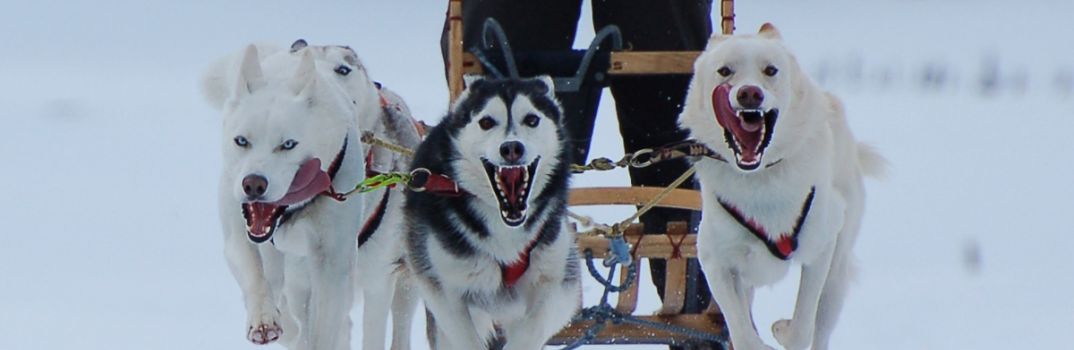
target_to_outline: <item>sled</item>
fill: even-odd
[[[605,344],[656,344],[679,345],[707,342],[728,345],[727,332],[722,315],[713,300],[701,313],[682,313],[686,301],[688,280],[698,281],[697,270],[688,273],[687,258],[696,258],[696,235],[685,222],[669,222],[663,234],[643,234],[644,228],[639,222],[617,227],[616,239],[630,243],[631,267],[615,263],[615,240],[599,235],[579,235],[578,248],[592,274],[595,260],[613,260],[608,275],[618,275],[606,284],[605,300],[612,288],[620,286],[613,307],[610,300],[586,309],[570,324],[549,340],[548,345],[567,345],[572,348],[582,345]],[[570,118],[589,118],[588,129],[580,132],[590,134],[601,92],[611,75],[643,75],[692,74],[694,62],[700,51],[662,51],[640,52],[625,51],[608,28],[600,30],[588,50],[569,50],[565,52],[511,52],[506,38],[496,23],[485,23],[483,45],[465,51],[463,47],[462,0],[449,0],[447,62],[450,99],[453,103],[464,89],[463,75],[493,74],[515,77],[549,73],[555,81],[557,95]],[[659,199],[662,188],[644,187],[571,188],[569,206],[613,205],[640,206],[654,202],[656,206],[701,211],[701,197],[698,191],[675,188]],[[635,315],[638,302],[637,264],[638,259],[666,259],[665,297],[659,310],[654,315]],[[719,0],[722,33],[731,34],[734,29],[733,0]],[[575,159],[588,159],[588,150],[582,150]],[[597,318],[585,312],[599,310]]]

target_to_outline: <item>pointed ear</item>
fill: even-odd
[[[478,81],[484,80],[486,78],[482,75],[476,74],[464,74],[463,77],[464,88],[469,88],[474,83]]]
[[[239,71],[235,86],[235,96],[243,96],[251,93],[258,89],[264,85],[264,79],[259,60],[257,47],[253,45],[249,45],[245,50],[240,64]]]
[[[759,29],[758,35],[765,38],[781,40],[781,34],[775,26],[770,23],[765,22]]]
[[[308,51],[304,51],[294,77],[291,82],[290,86],[293,93],[297,95],[304,93],[316,82],[316,68],[312,52]]]
[[[308,43],[303,39],[297,39],[290,47],[290,53],[294,53],[308,46]]]
[[[544,94],[551,99],[555,100],[555,83],[553,78],[548,75],[535,76],[535,80],[540,81],[544,88],[544,91],[538,91]]]

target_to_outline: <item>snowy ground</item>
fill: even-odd
[[[225,267],[215,205],[216,177],[220,167],[219,117],[200,99],[195,80],[208,62],[253,40],[286,44],[301,36],[315,43],[346,43],[357,49],[374,76],[402,94],[420,118],[436,123],[447,105],[438,45],[445,5],[431,2],[327,1],[303,5],[256,1],[100,1],[0,3],[0,32],[6,33],[0,75],[0,159],[7,169],[0,177],[0,318],[0,349],[256,349],[244,340],[244,314],[238,289]],[[1074,45],[1073,2],[1063,1],[983,1],[759,1],[737,3],[739,30],[751,31],[767,20],[777,24],[807,70],[845,99],[856,135],[878,147],[894,165],[888,180],[869,182],[869,209],[859,245],[860,275],[832,344],[836,349],[1032,349],[1064,347],[1074,319],[1074,265],[1066,255],[1074,248],[1074,235],[1065,219],[1074,209],[1074,144],[1068,135],[1074,128]],[[796,275],[757,296],[757,324],[770,344],[769,324],[791,313]],[[609,103],[601,115],[592,155],[621,155]],[[575,184],[626,183],[625,173],[580,176]],[[658,305],[652,290],[643,295],[650,310]],[[421,332],[414,332],[417,349],[425,346]],[[629,214],[621,210],[605,214],[610,220]],[[593,34],[584,22],[580,42]]]

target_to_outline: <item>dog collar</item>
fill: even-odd
[[[389,201],[391,191],[390,189],[386,189],[378,205],[371,216],[366,221],[361,229],[358,233],[357,240],[357,245],[359,248],[370,239],[373,234],[377,231],[382,221],[386,211],[387,204]]]
[[[779,235],[777,240],[773,242],[772,237],[762,225],[758,223],[752,218],[747,217],[740,209],[720,198],[716,198],[720,204],[736,221],[764,243],[770,252],[776,257],[782,260],[788,260],[790,256],[798,247],[798,236],[805,220],[809,213],[815,193],[815,187],[811,187],[810,191],[804,202],[799,215],[791,233]]]
[[[457,197],[469,193],[460,188],[454,180],[445,175],[433,173],[428,169],[424,168],[418,168],[410,173],[410,179],[407,184],[407,188],[415,192],[425,192],[436,195],[450,197]]]
[[[534,238],[519,255],[518,261],[507,265],[501,264],[502,279],[505,287],[510,288],[514,286],[521,278],[528,269],[530,262],[530,255],[537,244],[538,240]]]

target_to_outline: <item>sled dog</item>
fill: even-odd
[[[775,338],[786,349],[825,349],[841,309],[851,272],[852,248],[860,226],[864,208],[863,174],[878,172],[884,161],[880,156],[855,141],[849,129],[840,100],[813,84],[783,44],[776,28],[766,23],[756,35],[713,36],[695,63],[695,72],[679,122],[699,141],[716,153],[696,163],[703,196],[703,214],[698,241],[699,257],[714,297],[724,314],[734,347],[741,350],[770,349],[757,335],[751,313],[754,288],[782,280],[793,261],[802,265],[801,278],[793,317],[775,322],[771,327]]]
[[[436,349],[486,349],[495,324],[502,328],[506,342],[503,349],[537,349],[566,324],[579,308],[580,285],[575,239],[565,226],[569,170],[569,149],[551,79],[547,76],[525,80],[493,80],[473,79],[446,116],[429,134],[416,153],[413,165],[418,191],[408,192],[405,208],[407,219],[407,263],[436,326],[433,343]]]
[[[392,348],[408,349],[410,316],[413,300],[394,272],[402,254],[402,237],[397,231],[401,220],[401,193],[390,194],[383,190],[339,201],[323,194],[349,190],[371,171],[405,169],[410,159],[367,147],[360,142],[362,130],[369,130],[405,145],[416,146],[419,139],[411,124],[405,104],[389,91],[381,98],[352,49],[339,46],[309,46],[300,39],[288,51],[265,45],[249,46],[242,54],[220,60],[203,77],[203,90],[210,104],[224,111],[224,171],[221,178],[220,207],[229,267],[242,288],[248,313],[248,340],[262,345],[279,339],[293,349],[329,349],[350,348],[350,311],[356,282],[365,296],[363,348],[383,349],[388,304],[397,311]],[[404,295],[392,302],[393,293]]]

